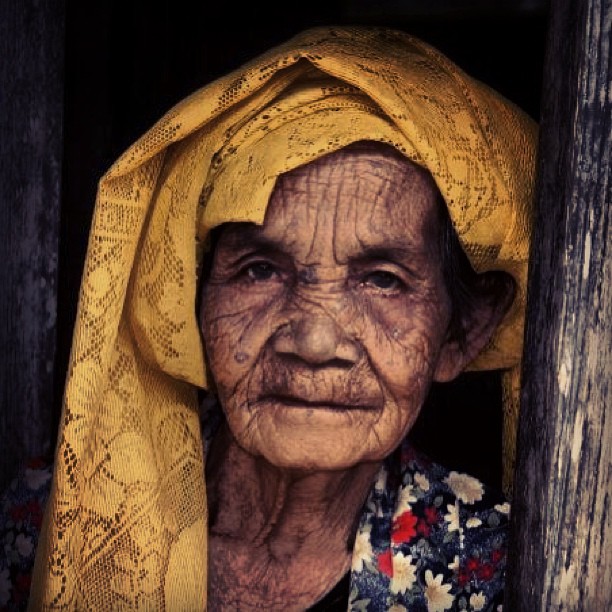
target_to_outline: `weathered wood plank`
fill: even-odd
[[[513,503],[512,544],[505,609],[526,612],[580,610],[595,612],[612,610],[612,368],[612,239],[610,213],[612,198],[611,156],[612,114],[611,0],[560,0],[552,3],[542,110],[538,203],[531,263],[518,454]]]
[[[0,329],[0,486],[8,480],[19,461],[47,450],[50,444],[52,387],[55,348],[56,288],[59,219],[60,215],[61,131],[63,93],[63,2],[56,0],[23,0],[22,2],[0,2],[0,157]]]

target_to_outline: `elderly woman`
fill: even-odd
[[[121,157],[101,182],[83,281],[51,492],[38,550],[30,604],[32,609],[299,610],[496,610],[502,602],[508,505],[473,477],[438,467],[405,440],[434,381],[449,381],[465,369],[512,368],[520,356],[536,127],[520,110],[462,72],[436,50],[402,32],[364,28],[323,28],[307,31],[185,99]]]

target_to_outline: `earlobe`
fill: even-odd
[[[449,382],[458,376],[463,370],[467,363],[465,359],[465,353],[462,349],[458,341],[454,340],[447,340],[441,349],[436,366],[433,379],[436,382]]]
[[[492,337],[496,329],[508,310],[513,300],[514,294],[514,286],[511,282],[506,284],[505,290],[494,296],[479,296],[475,299],[470,314],[462,320],[465,337],[465,342],[460,342],[455,338],[447,338],[441,349],[434,376],[434,382],[449,382],[458,376],[478,355],[485,347]]]

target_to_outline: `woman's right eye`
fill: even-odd
[[[268,262],[255,262],[243,268],[243,272],[250,280],[258,282],[270,280],[278,274],[277,268]]]

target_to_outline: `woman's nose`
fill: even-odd
[[[358,344],[347,335],[334,319],[328,316],[312,315],[314,316],[305,316],[293,321],[278,331],[274,341],[274,348],[277,353],[294,356],[311,365],[323,365],[334,361],[338,365],[349,367],[358,361],[360,354]]]

